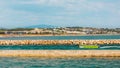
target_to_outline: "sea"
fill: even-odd
[[[120,68],[120,58],[41,58],[37,57],[39,58],[31,57],[0,57],[0,68]],[[96,49],[89,49],[79,48],[79,46],[77,45],[23,45],[7,46],[9,45],[4,46],[0,45],[0,50],[120,50],[120,44],[113,44],[109,45],[101,45],[100,48]],[[116,39],[120,39],[120,35],[98,35],[96,36],[41,36],[25,37],[0,37],[0,40],[99,40],[104,39],[102,40]]]
[[[59,58],[30,58],[32,57],[28,58],[23,58],[13,57],[9,58],[5,57],[1,57],[0,60],[0,68],[120,68],[120,58],[61,58],[63,59]]]
[[[120,39],[120,35],[93,35],[91,36],[27,36],[21,37],[23,36],[13,37],[0,37],[0,40],[94,40],[107,39]]]

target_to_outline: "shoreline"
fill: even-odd
[[[99,57],[97,58],[104,57],[112,57],[110,58],[116,57],[120,58],[120,50],[0,50],[0,57],[33,57],[48,58],[88,58],[97,57],[95,58]]]
[[[120,34],[88,34],[84,35],[80,34],[65,34],[59,35],[47,34],[42,35],[38,34],[29,34],[31,35],[27,34],[20,35],[16,34],[10,35],[0,34],[0,37],[29,37],[42,36],[107,36],[116,35],[120,35]]]

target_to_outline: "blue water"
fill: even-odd
[[[9,58],[1,57],[0,60],[0,68],[120,68],[120,58],[65,58],[61,59],[55,58],[51,59],[53,58],[18,58],[12,57],[14,58]]]
[[[120,39],[120,35],[101,35],[97,36],[41,36],[27,37],[1,37],[0,40],[68,40],[83,39],[87,39],[91,40],[92,39]],[[26,50],[53,50],[51,49],[56,50],[91,50],[89,49],[82,49],[78,47],[80,46],[76,45],[25,45],[27,46],[23,45],[25,46],[20,45],[19,47],[19,45],[13,46],[6,46],[8,45],[4,46],[0,45],[0,50],[23,50],[21,49]],[[104,45],[100,46],[100,48],[96,50],[109,50],[107,49],[114,50],[120,50],[120,44],[116,45],[118,44],[114,44],[110,45]]]
[[[16,45],[14,46],[11,45],[7,46],[9,45],[2,46],[4,45],[0,45],[0,50],[120,50],[120,44],[112,44],[110,45],[99,45],[101,46],[97,49],[91,49],[79,48],[79,46],[77,45]]]
[[[120,68],[120,58],[61,58],[63,59],[57,58],[31,58],[33,57],[26,58],[8,57],[0,57],[0,68]],[[71,40],[78,39],[120,39],[120,35],[111,35],[107,36],[44,36],[28,37],[1,37],[0,40],[40,40],[38,39],[45,40],[68,40],[73,39]],[[7,46],[8,45],[4,46],[0,45],[0,50],[94,50],[92,49],[82,49],[78,47],[80,46],[76,45],[27,45],[21,46],[23,45]],[[113,44],[111,45],[100,45],[102,46],[98,49],[96,50],[120,50],[120,45]]]
[[[120,35],[99,35],[97,36],[41,36],[27,37],[0,37],[0,40],[41,40],[39,39],[44,40],[74,40],[77,39],[75,40],[80,39],[85,39],[83,40],[88,39],[86,40],[95,39],[120,39]]]

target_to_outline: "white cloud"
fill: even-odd
[[[103,22],[100,20],[104,20],[103,17],[106,18],[103,16],[99,14],[102,13],[109,13],[109,15],[105,17],[109,18],[105,21],[108,22],[110,22],[107,20],[111,20],[112,22],[116,21],[115,22],[119,21],[120,15],[120,8],[119,6],[120,2],[115,3],[99,1],[83,0],[4,0],[2,1],[0,0],[0,18],[1,22],[5,22],[9,23],[10,22],[16,21],[17,23],[17,21],[22,23],[23,24],[22,22],[37,22],[41,20],[43,18],[49,21],[60,20],[58,21],[63,21],[67,22],[72,21],[80,22],[82,20],[83,22],[87,22],[89,21],[94,22],[94,23],[98,21]],[[51,13],[55,14],[56,15],[44,14],[44,13],[43,11],[43,16],[42,14],[41,16],[42,12],[38,13],[40,12],[34,13],[30,12],[30,10],[26,10],[24,9],[25,11],[20,10],[22,9],[13,9],[14,6],[19,6],[17,5],[24,7],[21,5],[29,6],[31,5],[36,8],[36,7],[38,8],[42,6],[45,10],[44,6],[52,6],[52,8],[58,8],[63,8],[63,10],[61,9],[61,11],[60,12],[52,10],[54,11],[50,12]],[[87,17],[87,13],[90,13],[88,12],[96,14],[94,16],[90,15],[90,16],[88,15]],[[84,18],[81,17],[83,16],[86,15],[86,17]],[[110,16],[111,14],[111,18]],[[5,23],[1,23],[3,24]],[[33,6],[34,5],[36,6]]]
[[[77,12],[77,11],[81,12],[82,10],[89,11],[87,10],[92,11],[99,11],[108,10],[112,10],[113,9],[117,11],[120,3],[118,1],[117,5],[116,3],[110,3],[112,2],[108,3],[110,2],[97,1],[83,0],[13,0],[9,2],[9,4],[12,3],[17,5],[18,4],[22,4],[20,5],[24,4],[28,5],[26,4],[32,5],[30,4],[34,5],[38,5],[38,7],[42,5],[45,6],[53,6],[54,8],[54,6],[58,7],[56,6],[61,7],[67,10],[68,11]]]
[[[45,5],[52,6],[55,5],[53,6],[57,5],[55,6],[61,5],[66,1],[62,0],[28,0],[26,1],[21,1],[18,3],[23,4],[28,4],[41,5]]]

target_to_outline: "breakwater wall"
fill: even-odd
[[[0,57],[36,57],[51,58],[66,58],[71,57],[75,58],[86,57],[120,57],[120,51],[118,50],[0,50]]]
[[[61,45],[59,44],[63,45],[61,44],[67,45],[65,44],[70,45],[75,45],[82,44],[80,45],[85,44],[87,44],[85,45],[90,44],[120,44],[120,40],[0,40],[0,45]]]

